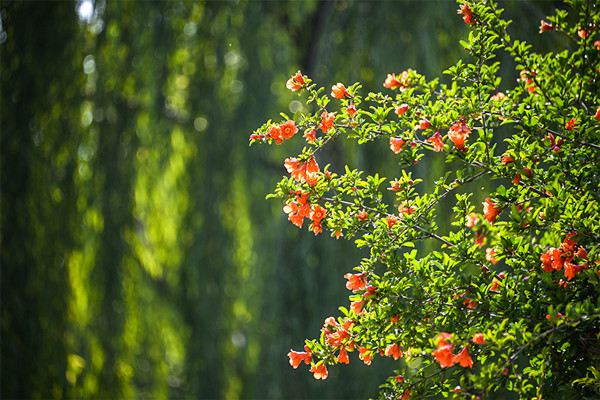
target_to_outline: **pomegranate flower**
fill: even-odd
[[[333,85],[331,91],[331,96],[337,99],[341,99],[345,97],[351,97],[350,93],[347,90],[345,86],[341,83],[336,83],[338,84]]]
[[[307,129],[303,135],[307,142],[313,144],[316,140],[316,129],[312,128],[313,129]]]
[[[483,334],[481,333],[476,333],[473,337],[472,341],[476,344],[481,345],[485,344],[485,338]]]
[[[446,368],[450,367],[454,364],[453,359],[453,344],[444,344],[438,347],[432,353],[440,365],[441,368]]]
[[[286,169],[291,175],[295,180],[301,183],[306,183],[310,186],[314,186],[318,180],[319,167],[313,156],[307,162],[302,163],[295,158],[291,157],[285,160],[284,164]]]
[[[305,350],[309,351],[301,352],[297,352],[291,349],[289,353],[288,352],[289,361],[290,365],[295,369],[303,362],[308,365],[311,361],[311,354],[309,350],[305,345]]]
[[[463,119],[452,125],[449,129],[448,136],[458,150],[463,150],[465,147],[465,142],[469,135],[471,130]]]
[[[396,115],[400,116],[404,114],[405,114],[409,107],[408,104],[402,104],[397,107],[396,106],[395,113]]]
[[[434,152],[441,152],[443,149],[444,144],[443,141],[442,134],[441,136],[440,132],[435,132],[431,137],[427,139],[427,142],[432,143],[433,147]]]
[[[388,74],[384,82],[383,87],[390,89],[394,89],[398,88],[401,92],[402,91],[406,90],[410,85],[409,79],[409,75],[407,71],[403,71],[398,77],[396,74]]]
[[[321,123],[319,124],[319,128],[321,129],[323,133],[327,133],[333,126],[335,117],[335,113],[327,113],[325,110],[321,115]]]
[[[367,285],[366,279],[364,273],[354,274],[347,273],[343,277],[349,281],[346,284],[346,288],[353,291],[364,290]]]
[[[465,346],[460,353],[454,356],[453,357],[452,362],[455,363],[459,363],[462,367],[466,368],[467,367],[472,368],[473,366],[473,361],[468,351],[468,347],[466,346]]]
[[[394,358],[394,360],[397,360],[403,356],[403,354],[401,350],[399,345],[396,343],[387,346],[385,353],[386,356],[390,356]]]
[[[371,365],[371,363],[372,351],[367,349],[367,348],[361,346],[358,350],[359,352],[359,358],[363,361],[365,365]]]
[[[343,364],[349,364],[349,359],[346,348],[345,347],[341,347],[337,359],[338,363]]]
[[[320,380],[318,379],[325,380],[328,376],[328,371],[324,363],[320,363],[316,365],[311,367],[310,372],[314,374],[313,375],[315,379]]]
[[[405,142],[403,139],[395,137],[391,137],[390,140],[390,148],[395,154],[399,154],[401,152]]]
[[[281,130],[281,135],[284,139],[288,140],[292,138],[298,131],[294,121],[293,120],[289,120],[279,126],[280,132]]]
[[[541,34],[548,31],[552,31],[554,28],[554,26],[544,20],[541,20],[540,22],[539,33]]]
[[[300,71],[296,71],[298,72],[294,75],[287,81],[286,86],[289,90],[294,91],[296,91],[302,88],[305,84],[306,83],[304,77]]]
[[[350,118],[353,118],[355,114],[356,116],[357,111],[356,107],[352,102],[347,108],[346,110]]]
[[[472,11],[468,5],[468,4],[464,3],[463,5],[460,5],[458,11],[457,9],[457,14],[462,14],[463,16],[463,20],[466,24],[470,25],[474,24],[473,16]]]
[[[486,198],[484,202],[482,203],[483,205],[483,210],[484,216],[488,222],[493,223],[495,220],[497,216],[501,211],[501,209],[495,206],[497,205],[489,198]]]

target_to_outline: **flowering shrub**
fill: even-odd
[[[381,386],[381,398],[486,398],[589,398],[600,395],[600,71],[599,11],[597,2],[573,0],[540,23],[540,34],[566,36],[570,46],[545,55],[533,52],[531,45],[510,36],[502,12],[493,1],[461,2],[458,12],[471,30],[466,41],[460,42],[470,57],[446,70],[450,83],[429,80],[414,70],[387,74],[382,92],[362,94],[360,83],[347,86],[338,82],[328,91],[300,72],[291,77],[286,87],[303,95],[310,113],[298,113],[280,123],[269,121],[251,135],[251,143],[283,144],[300,130],[306,142],[301,154],[286,159],[284,165],[289,175],[283,178],[269,197],[284,199],[284,211],[292,223],[301,229],[306,219],[310,231],[350,239],[368,254],[352,272],[345,273],[350,305],[340,307],[340,316],[326,318],[318,339],[306,340],[303,351],[289,351],[292,368],[306,363],[316,379],[327,379],[329,367],[353,362],[353,351],[366,366],[383,356],[397,360],[395,372]],[[319,164],[319,152],[339,136],[363,143],[382,139],[401,165],[397,176],[386,178],[347,167],[341,172]],[[422,191],[410,171],[429,151],[432,157],[443,157],[451,172],[432,179],[432,190]],[[516,65],[515,82],[509,90],[500,91],[500,57],[509,56]],[[442,200],[452,202],[451,229],[442,232],[434,221]],[[494,184],[482,204],[474,201],[473,184],[484,179]],[[415,245],[423,240],[438,243],[434,250],[425,252]]]

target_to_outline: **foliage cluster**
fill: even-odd
[[[351,239],[366,256],[346,275],[350,306],[340,308],[340,316],[326,318],[319,337],[305,341],[304,351],[291,351],[288,355],[294,368],[305,362],[316,379],[326,379],[331,365],[351,362],[348,353],[355,352],[367,366],[378,356],[395,358],[398,367],[381,387],[381,398],[437,397],[474,398],[589,398],[600,395],[600,92],[598,76],[600,57],[600,14],[595,1],[571,0],[540,24],[540,34],[567,36],[569,46],[546,53],[535,52],[531,45],[512,36],[497,4],[488,0],[460,2],[458,12],[471,30],[461,45],[469,56],[445,71],[449,81],[430,80],[412,69],[386,76],[383,93],[361,93],[361,83],[333,85],[330,92],[300,72],[291,77],[286,86],[304,96],[308,112],[300,111],[278,122],[269,120],[251,135],[250,143],[281,144],[302,132],[306,142],[301,154],[284,160],[289,177],[283,177],[270,197],[281,198],[290,222],[301,228],[307,219],[314,235],[328,230],[333,237]],[[342,172],[318,165],[319,151],[340,137],[362,143],[383,140],[398,157],[398,175],[390,179],[346,166]],[[413,169],[427,152],[437,153],[451,167],[445,175],[427,178],[434,183],[431,190],[420,190],[421,179],[413,178]],[[443,232],[435,222],[437,213],[448,213],[447,202],[451,202],[452,228]],[[482,205],[474,204],[473,194],[483,181],[494,183]],[[501,69],[514,68],[515,83],[502,83]],[[420,242],[436,243],[425,253]],[[509,55],[509,64],[498,61]]]

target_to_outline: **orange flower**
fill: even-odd
[[[594,46],[596,50],[600,51],[600,40],[596,40],[594,43]]]
[[[391,323],[394,324],[398,322],[400,318],[398,315],[393,315],[390,319]]]
[[[396,343],[393,344],[391,344],[386,347],[385,354],[386,356],[390,356],[394,358],[394,360],[397,360],[403,356],[400,346]]]
[[[351,103],[347,108],[346,110],[349,116],[352,118],[357,112],[356,106],[352,103]]]
[[[463,305],[464,305],[469,309],[475,309],[478,305],[479,304],[477,301],[467,298],[466,297],[463,301]]]
[[[283,210],[288,216],[288,220],[290,221],[299,228],[301,228],[303,224],[303,219],[310,216],[310,206],[308,203],[308,199],[309,193],[305,193],[299,192],[296,196],[296,200],[288,203],[284,206]]]
[[[403,115],[407,111],[409,107],[408,104],[402,104],[395,108],[395,113],[399,116]]]
[[[441,368],[451,367],[453,364],[452,360],[453,356],[452,352],[453,350],[453,345],[447,341],[451,338],[452,334],[444,332],[441,332],[437,337],[437,348],[433,351],[433,355],[437,360],[440,364]]]
[[[431,127],[431,124],[429,120],[425,118],[424,118],[419,121],[418,129],[425,130]]]
[[[440,132],[435,132],[431,137],[427,139],[427,142],[429,142],[433,144],[433,150],[436,152],[441,152],[443,149],[444,144],[443,141],[442,134],[441,136]]]
[[[485,344],[485,338],[483,334],[481,333],[476,333],[473,338],[472,341],[476,344],[481,345]]]
[[[484,244],[486,240],[486,236],[481,232],[477,231],[475,234],[475,242],[477,246],[481,248]]]
[[[496,279],[494,277],[492,284],[490,288],[490,291],[495,292],[497,292],[499,287],[499,283],[501,283]]]
[[[293,120],[289,120],[279,126],[281,132],[281,136],[285,139],[290,139],[296,134],[298,130]]]
[[[408,78],[408,71],[404,71],[398,76],[395,74],[388,74],[384,82],[383,87],[390,89],[394,89],[398,88],[402,91],[406,90],[410,85]]]
[[[552,248],[547,251],[548,252],[541,254],[540,259],[542,263],[542,268],[544,272],[552,272],[554,268],[553,269],[552,256]]]
[[[309,217],[315,225],[316,224],[320,224],[323,219],[325,218],[326,214],[326,210],[322,207],[317,204],[313,205],[313,206],[311,211]]]
[[[396,216],[392,215],[390,216],[388,216],[386,221],[389,229],[392,229],[394,225],[396,225],[398,221],[398,219]]]
[[[319,167],[313,156],[307,162],[301,163],[295,158],[287,158],[284,163],[286,169],[291,175],[295,180],[301,183],[306,183],[310,186],[314,186],[317,182],[318,178]]]
[[[320,363],[316,365],[311,367],[310,372],[313,373],[314,378],[318,380],[319,379],[325,380],[328,376],[328,371],[324,363]]]
[[[400,375],[396,375],[398,376],[395,376],[394,380],[399,383],[403,383],[405,380],[404,376]]]
[[[391,137],[390,140],[390,149],[396,154],[400,153],[402,150],[403,145],[404,147],[405,142],[403,139],[395,137]]]
[[[386,88],[393,89],[397,87],[401,86],[401,82],[396,78],[395,74],[387,74],[386,78],[383,85]]]
[[[496,263],[497,265],[497,261],[494,256],[495,256],[496,252],[493,248],[487,248],[486,251],[486,260],[490,262],[495,265]]]
[[[365,289],[367,284],[364,273],[354,274],[348,273],[344,275],[344,278],[348,280],[346,284],[346,289],[354,291],[361,290]]]
[[[300,89],[304,86],[305,82],[304,78],[301,72],[297,71],[298,72],[294,75],[287,81],[286,86],[289,90],[294,91],[296,91]]]
[[[587,38],[589,34],[589,32],[585,29],[583,28],[579,28],[577,32],[579,37],[583,39]]]
[[[363,361],[365,365],[371,365],[371,363],[372,351],[362,346],[361,345],[358,349],[359,353],[359,358]]]
[[[588,254],[584,247],[582,246],[580,246],[575,255],[579,258],[587,259],[588,255]]]
[[[267,131],[266,136],[271,138],[276,141],[274,142],[278,145],[282,143],[283,143],[283,139],[281,130],[279,126],[273,126]]]
[[[442,332],[440,333],[439,333],[436,339],[437,340],[436,344],[438,347],[445,344],[448,344],[448,340],[452,337],[452,333]]]
[[[283,210],[288,216],[288,220],[290,221],[299,228],[302,228],[303,223],[303,219],[307,216],[303,211],[304,207],[300,206],[296,202],[292,201],[284,206]]]
[[[576,124],[576,120],[574,119],[570,119],[570,120],[566,122],[565,127],[566,130],[570,131],[574,128]]]
[[[343,342],[350,338],[350,334],[349,330],[354,321],[347,319],[342,325],[338,324],[333,317],[328,317],[325,322],[322,328],[323,333],[325,338],[325,342],[330,346],[336,348],[341,346]]]
[[[536,89],[534,77],[536,76],[536,72],[526,70],[522,70],[520,73],[520,77],[522,81],[525,81],[528,92],[532,92]]]
[[[288,353],[289,361],[290,365],[295,369],[303,362],[308,365],[311,361],[311,353],[309,352],[297,352],[292,350]],[[306,345],[305,347],[305,351],[307,349]]]
[[[438,343],[438,347],[434,350],[432,354],[437,360],[441,368],[445,368],[450,367],[454,364],[453,357],[453,344],[445,344],[439,345]]]
[[[343,364],[349,364],[349,359],[346,348],[345,347],[341,347],[337,359],[338,363]]]
[[[401,186],[399,181],[396,179],[394,179],[394,180],[390,182],[390,187],[387,189],[396,192],[401,190]]]
[[[470,213],[468,216],[467,214],[465,226],[469,228],[473,228],[477,225],[479,221],[479,217],[474,213]]]
[[[562,250],[557,248],[551,248],[552,268],[558,271],[562,270],[564,265],[565,261],[563,257]]]
[[[461,7],[457,10],[457,14],[462,14],[463,16],[463,20],[466,24],[470,25],[474,24],[472,11],[468,5],[469,4],[463,3],[465,4],[458,6]]]
[[[312,221],[311,231],[316,235],[322,232],[322,221],[326,215],[326,210],[322,207],[317,204],[311,207],[311,211],[309,217]]]
[[[483,205],[483,210],[484,216],[488,222],[493,223],[495,220],[497,216],[501,211],[501,209],[496,207],[495,203],[489,198],[486,198],[484,202],[482,203]]]
[[[311,144],[315,142],[316,138],[316,129],[312,128],[311,130],[310,128],[305,131],[304,135],[303,135],[307,142],[311,143]]]
[[[568,281],[572,280],[576,275],[577,274],[582,270],[588,266],[586,265],[577,265],[567,261],[567,262],[564,263],[564,274]]]
[[[514,158],[509,155],[503,155],[501,158],[501,162],[506,165],[510,163],[514,163]]]
[[[356,216],[356,218],[360,221],[364,221],[368,218],[368,214],[365,210],[361,210]]]
[[[449,128],[448,135],[449,138],[454,144],[457,149],[460,150],[464,149],[466,140],[469,136],[471,130],[462,118],[461,120],[455,123]]]
[[[544,20],[541,20],[540,23],[539,32],[540,34],[548,31],[552,31],[554,29],[553,25],[549,23]]]
[[[325,110],[321,115],[321,122],[319,126],[323,133],[327,133],[333,126],[335,117],[335,113],[327,113]]]
[[[407,388],[403,393],[400,399],[401,400],[409,400],[411,392],[409,388]]]
[[[473,361],[468,351],[468,346],[465,346],[461,352],[453,357],[452,362],[454,363],[458,363],[463,367],[467,367],[472,368],[473,366]]]
[[[403,215],[411,215],[415,212],[416,208],[412,206],[406,206],[400,205],[398,208],[399,213]]]
[[[521,180],[521,176],[520,174],[516,174],[513,179],[512,181],[513,185],[519,185],[519,184]]]
[[[362,313],[362,309],[364,302],[364,300],[360,300],[352,302],[351,303],[351,308],[354,313],[354,314],[359,315]]]
[[[366,289],[366,291],[363,296],[366,298],[371,296],[375,296],[377,293],[377,287],[372,285],[369,285]]]
[[[341,99],[345,97],[351,97],[351,96],[345,87],[342,83],[338,83],[334,85],[333,84],[331,91],[331,96],[337,99]]]

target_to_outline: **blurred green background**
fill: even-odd
[[[1,109],[1,398],[363,398],[376,394],[378,386],[393,369],[393,363],[378,359],[369,368],[353,358],[351,365],[331,369],[329,380],[316,382],[304,368],[291,369],[286,355],[290,348],[301,349],[304,337],[316,337],[324,319],[348,301],[342,275],[356,266],[362,256],[350,243],[298,230],[287,221],[280,202],[263,199],[284,173],[283,159],[301,149],[301,137],[281,146],[248,148],[248,135],[265,120],[302,109],[301,99],[284,88],[286,79],[298,69],[326,87],[340,81],[348,84],[360,80],[368,90],[379,90],[386,74],[411,67],[434,78],[464,54],[457,42],[467,31],[452,1],[208,1],[139,2],[92,0],[49,2],[2,1],[0,5]],[[385,142],[358,147],[342,139],[327,150],[320,161],[398,176],[398,169]],[[537,37],[538,19],[555,5],[551,2],[507,2],[523,38]],[[427,179],[444,169],[439,160],[425,159],[415,173]],[[508,85],[515,81],[514,71],[507,70]]]

